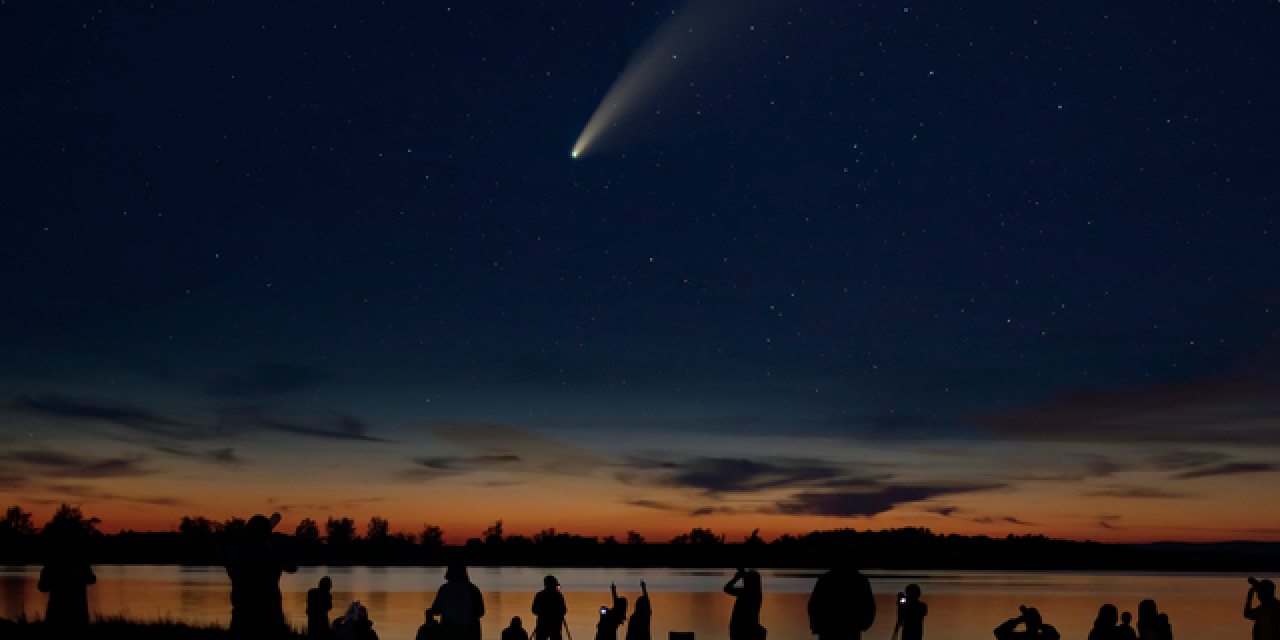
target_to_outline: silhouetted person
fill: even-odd
[[[996,628],[993,633],[998,640],[1059,640],[1060,634],[1052,626],[1044,624],[1039,613],[1035,608],[1020,606],[1021,615],[1007,621]],[[1014,630],[1020,623],[1025,625],[1023,630]]]
[[[435,612],[428,608],[425,612],[425,621],[419,628],[414,640],[443,640],[443,636],[440,623],[435,618]]]
[[[441,615],[441,623],[446,629],[446,634],[455,635],[461,640],[481,640],[481,628],[480,619],[485,612],[481,591],[470,581],[465,565],[450,565],[445,574],[445,582],[439,588],[431,610]],[[457,627],[456,631],[448,627]]]
[[[897,620],[894,631],[894,636],[901,629],[901,640],[922,640],[923,634],[923,619],[927,614],[927,605],[920,601],[921,589],[915,583],[907,585],[903,593],[898,593]]]
[[[515,615],[512,619],[509,627],[503,630],[501,636],[501,640],[529,640],[529,636],[527,632],[523,627],[521,618]]]
[[[1253,635],[1253,640],[1280,640],[1280,604],[1275,596],[1276,588],[1273,581],[1265,579],[1260,581],[1249,577],[1250,587],[1244,607],[1244,618],[1254,620]],[[1253,597],[1256,591],[1259,603],[1256,607],[1251,607]]]
[[[615,584],[611,584],[612,606],[608,607],[602,607],[596,633],[595,640],[617,640],[617,630],[626,619],[627,602],[625,598],[618,596]]]
[[[748,571],[743,568],[738,568],[731,579],[724,587],[724,592],[736,597],[731,615],[729,627],[730,640],[764,640],[767,631],[759,622],[759,615],[762,603],[762,588],[760,574],[755,571]],[[743,586],[735,586],[740,579]]]
[[[532,611],[536,618],[534,632],[534,640],[561,640],[561,631],[567,611],[567,607],[557,579],[550,574],[544,577],[544,589],[535,595],[532,606]]]
[[[1121,614],[1121,623],[1117,628],[1117,640],[1137,640],[1137,636],[1136,632],[1132,626],[1132,614],[1126,611]]]
[[[1119,640],[1120,636],[1120,627],[1117,626],[1119,619],[1118,609],[1113,604],[1104,604],[1100,608],[1093,627],[1089,633],[1088,640]]]
[[[1141,601],[1138,609],[1137,632],[1140,640],[1172,640],[1172,631],[1167,615],[1159,613],[1156,603],[1150,599]]]
[[[308,590],[306,612],[308,619],[308,636],[315,638],[326,638],[332,636],[328,621],[329,612],[332,608],[332,581],[329,576],[325,576],[320,579],[317,587]]]
[[[646,583],[641,580],[642,596],[637,599],[635,608],[628,622],[625,640],[651,640],[650,622],[652,611]]]
[[[38,583],[38,590],[50,594],[44,619],[48,624],[63,627],[83,627],[88,625],[89,619],[86,587],[96,583],[96,577],[84,556],[84,546],[88,541],[87,533],[69,526],[61,526],[48,531],[53,557],[42,569]]]
[[[268,518],[259,514],[250,518],[226,562],[226,570],[231,582],[231,596],[232,612],[230,630],[238,637],[268,638],[286,635],[289,631],[284,618],[279,580],[283,572],[294,572],[297,568],[271,540],[272,528],[281,520],[278,513]]]
[[[875,619],[876,607],[869,581],[849,562],[843,561],[817,580],[808,604],[808,610],[811,632],[818,635],[821,640],[858,640],[863,632],[871,627]]]
[[[333,636],[335,640],[378,640],[378,636],[373,629],[373,623],[368,617],[367,609],[357,600],[351,603],[344,615],[335,622]]]

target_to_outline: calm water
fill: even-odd
[[[991,640],[993,627],[1017,614],[1019,603],[1037,607],[1047,622],[1056,626],[1065,640],[1086,638],[1100,604],[1109,603],[1135,613],[1140,599],[1153,598],[1170,617],[1177,637],[1197,640],[1248,639],[1252,626],[1240,613],[1248,586],[1241,574],[1060,573],[948,571],[869,571],[880,614],[865,639],[888,640],[894,624],[893,596],[911,581],[920,585],[930,613],[925,621],[925,638],[956,640]],[[484,593],[487,615],[482,619],[485,640],[496,639],[513,616],[521,616],[527,629],[532,629],[531,601],[545,574],[553,572],[564,586],[570,630],[577,640],[593,639],[598,607],[609,604],[608,586],[614,580],[633,607],[641,579],[648,583],[654,612],[652,622],[654,640],[665,640],[668,630],[694,631],[698,640],[725,640],[733,598],[720,592],[731,572],[669,569],[535,569],[530,568],[472,568],[471,578]],[[106,615],[122,614],[130,618],[229,623],[229,582],[222,567],[95,565],[98,583],[89,589],[91,610]],[[442,568],[306,567],[282,579],[286,613],[296,627],[305,625],[305,593],[325,574],[334,581],[334,618],[355,598],[366,605],[382,640],[412,639],[442,580]],[[806,612],[807,597],[820,571],[761,570],[766,592],[761,617],[770,640],[811,639]],[[47,597],[36,589],[39,566],[0,567],[0,617],[42,616]]]

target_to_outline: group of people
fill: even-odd
[[[231,631],[239,638],[279,638],[288,634],[279,582],[282,574],[298,569],[283,551],[275,548],[271,532],[281,516],[253,515],[227,557],[226,570],[231,582]],[[874,623],[876,608],[869,580],[847,562],[818,578],[807,606],[811,631],[822,640],[856,640]],[[416,640],[482,640],[480,618],[486,614],[482,594],[469,578],[465,565],[449,566]],[[50,594],[45,622],[57,625],[84,625],[88,623],[86,589],[96,579],[86,559],[75,553],[44,566],[38,588]],[[331,622],[332,580],[326,576],[307,595],[308,636],[337,640],[377,640],[367,609],[358,600],[351,603],[342,615]],[[1136,628],[1128,611],[1121,614],[1113,604],[1102,605],[1087,640],[1173,640],[1168,615],[1159,612],[1153,599],[1140,602]],[[759,623],[763,597],[760,573],[739,567],[723,589],[735,599],[729,623],[729,640],[765,640],[767,630]],[[536,618],[532,640],[565,640],[567,607],[558,580],[550,574],[544,578],[544,589],[535,595],[531,610]],[[1254,621],[1253,640],[1280,640],[1280,608],[1273,581],[1251,579],[1243,616]],[[910,584],[898,596],[894,640],[923,640],[923,621],[928,612],[918,585]],[[997,640],[1059,640],[1057,629],[1045,623],[1036,608],[1022,607],[1020,615],[1001,624],[993,631]],[[618,640],[617,631],[627,620],[627,600],[611,585],[612,606],[601,607],[594,640]],[[650,640],[651,605],[644,581],[623,640]],[[531,640],[519,616],[502,633],[502,640]]]

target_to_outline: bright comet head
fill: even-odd
[[[578,158],[579,154],[580,153],[576,150],[572,150],[574,151],[571,151],[571,158],[575,158],[574,159]]]

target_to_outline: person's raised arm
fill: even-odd
[[[1256,589],[1255,579],[1250,578],[1250,587],[1246,597],[1246,601],[1244,605],[1244,617],[1251,619],[1254,617],[1254,611],[1251,605]]]
[[[730,580],[726,584],[724,588],[725,593],[737,596],[742,594],[743,588],[734,586],[738,581],[743,578],[745,571],[743,568],[738,568]]]
[[[1023,621],[1023,616],[1018,616],[1003,623],[994,630],[994,634],[997,640],[1011,640],[1015,638],[1014,633],[1014,628]]]
[[[616,587],[616,583],[611,583],[611,591],[612,599],[616,601],[618,598]]]
[[[647,588],[645,581],[641,581],[641,585],[642,591],[643,596],[648,597]]]

